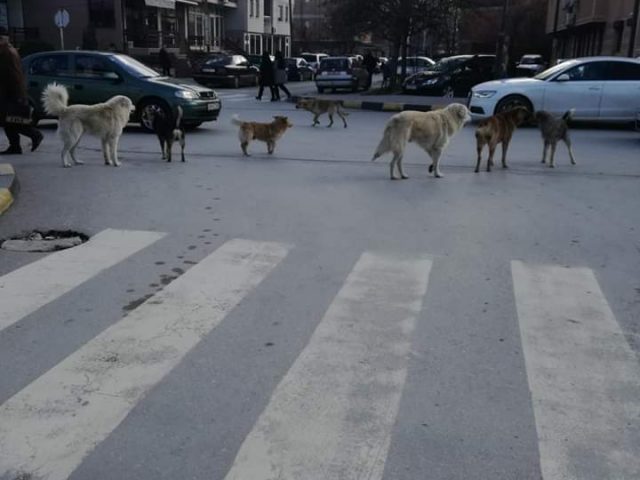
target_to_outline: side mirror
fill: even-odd
[[[570,76],[568,74],[564,73],[565,74],[562,74],[556,78],[556,81],[561,82],[566,82],[571,80]]]

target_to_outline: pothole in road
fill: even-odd
[[[69,230],[46,230],[48,231],[33,230],[33,231],[14,236],[0,241],[0,248],[4,250],[22,252],[49,252],[67,249],[83,244],[89,240],[89,236],[80,232]]]

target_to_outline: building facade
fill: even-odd
[[[279,50],[289,56],[291,43],[291,17],[293,0],[75,0],[68,2],[56,2],[49,0],[0,0],[0,24],[10,29],[15,44],[20,44],[20,37],[29,36],[47,42],[55,48],[61,48],[63,39],[65,49],[83,48],[103,50],[112,49],[135,55],[143,56],[155,53],[163,47],[176,54],[201,51],[210,52],[229,50],[238,52],[259,54],[266,50],[272,51]],[[54,21],[54,17],[61,4],[69,12],[70,22],[61,35]]]
[[[637,6],[638,0],[549,0],[546,31],[554,39],[553,59],[600,55],[629,56],[640,56],[640,42],[637,34],[632,42],[633,33],[638,27],[638,18],[634,17],[634,10]]]

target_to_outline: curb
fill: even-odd
[[[11,164],[0,164],[0,216],[9,209],[9,207],[13,204],[15,196],[16,196],[19,190],[19,185],[15,171]]]
[[[387,112],[399,112],[408,110],[426,112],[444,108],[447,105],[435,105],[413,104],[406,103],[384,102],[359,101],[349,100],[343,100],[342,105],[346,108],[372,111]],[[297,103],[298,99],[316,99],[321,100],[326,98],[322,98],[311,96],[292,96],[289,101],[293,103]]]

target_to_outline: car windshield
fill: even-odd
[[[307,61],[312,63],[317,61],[317,59],[315,55],[302,55],[302,59],[303,58]]]
[[[526,65],[532,65],[541,63],[541,59],[538,57],[523,57],[520,63]]]
[[[578,62],[575,61],[567,61],[560,64],[550,68],[540,73],[533,78],[540,80],[546,80],[555,75],[559,72],[569,68],[573,66]]]
[[[326,59],[322,60],[320,68],[324,70],[345,70],[349,68],[349,64],[348,59],[333,58],[335,59]]]
[[[151,78],[158,77],[161,75],[154,70],[140,62],[126,55],[114,55],[112,58],[114,62],[124,69],[129,74],[138,78]]]
[[[469,60],[469,58],[446,58],[439,61],[434,65],[429,68],[430,71],[434,71],[438,72],[449,71],[454,69]]]
[[[216,56],[208,58],[205,63],[207,65],[224,65],[231,64],[233,63],[231,58],[227,56],[221,55],[217,56]]]

